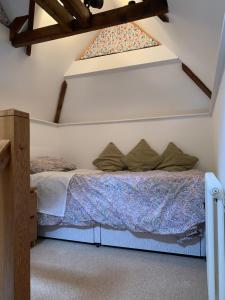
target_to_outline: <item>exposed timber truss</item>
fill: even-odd
[[[157,16],[165,22],[168,22],[168,5],[167,0],[144,0],[141,2],[135,3],[134,1],[130,1],[128,5],[95,14],[91,13],[81,0],[30,0],[30,4],[29,15],[15,18],[10,27],[10,39],[14,47],[27,47],[27,54],[30,55],[31,51],[31,45],[35,44],[63,38],[108,27],[135,21],[146,18]],[[57,24],[35,29],[33,29],[34,11],[35,2],[40,6],[53,18],[57,21]],[[24,25],[28,20],[28,28],[23,32]]]

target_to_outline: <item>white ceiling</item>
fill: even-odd
[[[1,0],[1,2],[3,6],[4,7],[7,14],[11,21],[12,20],[15,18],[15,17],[27,14],[28,13],[29,3],[31,1],[27,0],[20,0],[16,1],[10,0]]]
[[[144,20],[139,22],[145,29],[154,35],[164,44],[169,48],[200,77],[209,88],[212,89],[213,85],[217,61],[222,27],[225,9],[225,0],[168,0],[170,13],[169,12],[170,23],[168,24],[163,23],[156,18],[152,18],[148,20]]]
[[[23,47],[19,49],[13,48],[9,41],[9,33],[7,28],[0,24],[0,92],[0,109],[5,109],[12,107],[29,112],[31,117],[44,120],[53,121],[58,99],[59,92],[61,84],[64,79],[63,77],[71,62],[82,52],[84,47],[88,44],[95,34],[95,32],[64,39],[32,46],[32,55],[29,57],[25,55]],[[47,16],[43,11],[38,10],[36,16],[36,25],[46,25],[52,23],[52,19]],[[23,15],[26,12],[21,11]]]

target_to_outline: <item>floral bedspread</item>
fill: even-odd
[[[96,223],[109,226],[116,229],[125,230],[129,230],[133,232],[149,232],[164,235],[178,235],[182,234],[187,237],[194,236],[198,231],[199,226],[204,223],[205,219],[204,200],[205,202],[204,189],[204,173],[197,170],[182,172],[172,172],[158,171],[140,172],[134,173],[130,172],[102,173],[90,175],[74,175],[69,184],[65,216],[61,218],[47,215],[39,214],[39,225],[65,225],[88,226]]]

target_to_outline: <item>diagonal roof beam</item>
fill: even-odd
[[[67,9],[72,16],[76,17],[76,19],[86,26],[88,25],[91,14],[89,10],[84,4],[81,0],[61,0],[61,1],[66,9]]]
[[[28,30],[33,30],[34,23],[35,9],[35,2],[34,0],[30,0],[29,9],[29,13],[28,26]],[[32,45],[28,45],[26,48],[26,54],[29,56],[31,56],[32,49]]]
[[[65,97],[67,89],[67,83],[66,81],[62,81],[64,82],[62,83],[60,92],[58,101],[57,108],[54,120],[54,123],[59,123],[60,121],[61,114],[64,102],[65,101]]]
[[[182,69],[186,74],[186,75],[190,77],[190,79],[205,93],[211,100],[212,96],[212,92],[202,81],[197,75],[193,73],[193,72],[188,66],[183,63],[182,64]]]
[[[35,2],[49,14],[52,18],[56,20],[62,29],[62,30],[66,32],[70,32],[72,31],[72,27],[74,20],[73,16],[56,0],[35,0]]]
[[[91,16],[89,25],[87,27],[83,27],[78,20],[75,20],[73,24],[73,31],[69,32],[65,32],[60,25],[53,25],[33,30],[34,31],[28,31],[17,34],[12,42],[14,47],[21,47],[33,44],[35,44],[63,38],[83,33],[97,30],[112,26],[118,25],[142,19],[165,14],[168,13],[168,7],[167,0],[145,0],[145,1],[111,10],[96,14]]]
[[[14,19],[12,23],[11,23],[9,27],[10,29],[10,33],[9,40],[12,42],[15,38],[18,33],[23,27],[25,23],[26,23],[29,18],[29,15],[24,15],[26,16],[21,16]]]

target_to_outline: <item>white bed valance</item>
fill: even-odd
[[[8,27],[10,23],[9,18],[8,18],[4,9],[0,1],[0,23],[1,23],[6,26]]]

